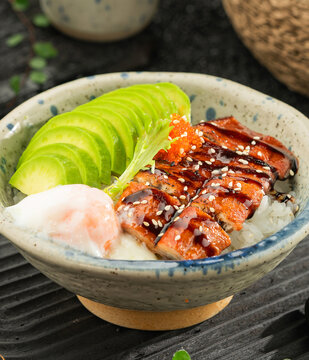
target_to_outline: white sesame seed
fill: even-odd
[[[168,140],[171,141],[172,141],[172,139],[169,135],[168,137]]]
[[[182,183],[186,182],[184,181],[186,180],[182,178],[178,178],[178,182],[179,181]]]
[[[164,209],[166,211],[170,210],[171,209],[171,205],[166,205]]]
[[[205,161],[206,164],[211,165],[212,165],[212,162],[210,161]]]
[[[215,151],[212,147],[211,150],[210,148],[208,152],[211,154],[214,154],[215,152]]]
[[[206,194],[207,192],[207,190],[205,189],[200,193],[202,194]]]
[[[205,143],[205,142],[204,138],[200,138],[201,142],[204,143]]]
[[[175,238],[175,242],[176,241],[180,240],[181,236],[179,235],[178,234]]]
[[[124,205],[120,205],[117,210],[120,211],[123,209]]]
[[[144,226],[148,227],[150,224],[147,222],[145,221],[143,222]]]
[[[182,148],[180,148],[179,152],[180,150],[180,154],[183,154],[184,153],[184,149]]]
[[[243,159],[238,159],[239,162],[244,164],[245,165],[249,164],[248,163],[248,161]]]
[[[132,205],[138,205],[142,202],[138,201],[136,201],[132,203],[134,204]]]
[[[152,221],[153,225],[157,226],[158,224],[156,220],[154,219],[152,219]]]
[[[185,168],[180,169],[183,171],[187,171],[189,169]]]
[[[174,197],[177,201],[178,200],[177,196],[173,196],[173,199]]]
[[[173,124],[177,124],[181,121],[178,120],[175,120],[174,119]]]
[[[235,191],[241,191],[241,188],[234,188]]]
[[[182,118],[184,121],[188,121],[186,115],[183,115]]]
[[[241,155],[243,155],[243,152],[239,151],[236,151],[236,154]]]
[[[174,208],[177,210],[179,210],[179,207],[176,205],[174,205]]]
[[[159,227],[163,227],[163,225],[161,221],[159,219],[158,222]]]
[[[250,146],[246,146],[245,150],[246,148],[246,150],[250,150]]]
[[[231,187],[233,186],[233,182],[231,182],[233,181],[229,182],[228,186]]]
[[[227,173],[223,173],[222,176],[222,177],[226,177],[227,175]]]
[[[159,216],[163,213],[163,210],[158,210],[160,211],[157,211],[156,215]]]
[[[290,175],[290,176],[294,176],[295,174],[293,170],[291,170],[289,171]]]
[[[184,188],[184,191],[187,191],[188,189],[188,187],[186,185]]]
[[[150,186],[150,183],[148,182],[145,183],[146,186]]]
[[[198,231],[203,232],[203,228],[200,224],[199,229],[200,230]]]
[[[288,199],[291,199],[292,195],[288,194],[286,195]]]
[[[197,195],[193,197],[192,200],[194,200],[198,198],[198,195]]]
[[[191,162],[193,161],[191,157],[187,157],[187,159],[190,163]]]
[[[256,145],[256,141],[252,140],[254,141],[251,141],[252,146],[253,145]]]
[[[220,170],[223,172],[227,172],[228,171],[228,167],[226,167],[228,166],[224,167]]]
[[[163,175],[164,180],[165,179],[168,179],[168,176],[167,175]]]
[[[254,138],[253,136],[253,139],[258,140],[261,138],[259,136],[255,136]]]
[[[238,148],[242,150],[244,150],[244,146],[242,145],[238,145]]]
[[[194,145],[190,148],[193,150],[197,149],[196,148],[196,146]]]
[[[203,165],[202,161],[198,161],[198,165],[202,166]]]
[[[187,136],[187,132],[183,132],[185,133],[181,134],[181,137],[186,137]]]
[[[224,149],[228,149],[228,147],[224,145],[222,145],[223,150]]]
[[[204,238],[202,241],[203,248],[204,247],[208,247],[210,244],[209,240],[208,240]]]
[[[236,173],[234,171],[230,169],[228,172],[232,174]]]
[[[256,170],[257,173],[263,173],[263,171],[261,170]]]
[[[212,207],[211,207],[208,209],[212,212],[215,212],[215,209]]]
[[[198,136],[199,133],[199,130],[197,129],[196,128],[195,132]]]
[[[195,170],[199,170],[199,165],[197,165],[195,166],[194,167]]]
[[[126,206],[124,209],[124,211],[128,211],[130,207],[131,206]]]
[[[174,222],[178,221],[180,218],[178,215],[174,220]]]
[[[267,166],[262,167],[267,170],[270,170],[270,168],[271,167]]]
[[[182,199],[186,199],[186,196],[184,195],[180,195],[179,198]]]
[[[186,204],[182,204],[180,207],[180,209],[184,209],[185,205]]]
[[[215,196],[214,195],[210,195],[208,198],[209,201],[213,201],[215,198]]]
[[[201,131],[197,134],[201,137],[203,136],[203,132]]]
[[[241,186],[241,183],[237,182],[236,185],[237,187],[241,188],[242,184]]]
[[[258,151],[257,155],[260,156],[262,156],[263,155],[261,151]]]
[[[215,162],[215,159],[213,158],[210,159],[211,162]]]
[[[220,170],[216,169],[211,172],[213,173],[211,174],[216,175],[220,173]]]
[[[142,199],[141,204],[147,204],[149,202],[147,200],[143,200]]]

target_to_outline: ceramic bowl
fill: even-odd
[[[300,169],[293,181],[294,189],[299,202],[300,209],[295,219],[280,231],[253,246],[234,251],[228,254],[202,260],[184,261],[136,261],[110,260],[92,257],[68,247],[57,245],[51,241],[44,240],[16,228],[5,216],[2,208],[0,212],[0,230],[19,250],[26,259],[48,277],[74,293],[90,299],[110,306],[133,310],[162,311],[189,309],[212,303],[230,296],[249,286],[278,265],[309,232],[308,180],[309,166],[309,121],[305,116],[289,106],[273,98],[231,81],[206,75],[185,73],[118,73],[88,77],[58,86],[34,97],[18,107],[0,121],[0,200],[3,205],[13,204],[12,190],[8,184],[8,180],[23,150],[35,129],[52,116],[67,111],[105,92],[138,83],[153,83],[163,81],[170,81],[180,86],[190,97],[192,104],[192,117],[194,123],[204,119],[208,120],[233,114],[241,122],[255,130],[277,137],[296,154],[300,161]]]
[[[133,35],[140,31],[149,24],[157,8],[158,0],[92,0],[88,1],[82,0],[40,0],[41,9],[50,20],[55,27],[66,34],[76,38],[92,41],[111,41],[123,39]]]

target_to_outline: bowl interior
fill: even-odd
[[[304,116],[286,104],[248,88],[224,79],[205,75],[174,73],[140,73],[126,73],[96,76],[92,76],[62,85],[47,91],[31,99],[14,110],[0,122],[0,203],[4,206],[10,205],[16,202],[16,192],[8,184],[9,179],[13,172],[21,154],[36,130],[50,118],[54,115],[69,111],[77,106],[113,89],[137,83],[152,83],[162,81],[171,81],[180,86],[189,95],[192,105],[192,120],[194,124],[202,120],[211,120],[215,118],[232,115],[244,124],[255,130],[274,136],[280,140],[297,155],[300,161],[300,169],[292,184],[300,206],[300,213],[307,202],[309,194],[309,189],[306,182],[309,166],[309,158],[305,155],[308,148],[308,125]]]

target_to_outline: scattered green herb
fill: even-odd
[[[21,43],[23,41],[24,37],[24,35],[17,33],[18,34],[11,35],[11,36],[7,38],[6,43],[7,46],[10,47],[14,47]]]
[[[33,46],[34,51],[36,54],[37,55],[43,58],[47,59],[56,57],[58,55],[58,51],[57,50],[53,45],[52,43],[48,42],[36,42]]]
[[[191,360],[191,358],[189,354],[188,355],[187,351],[183,350],[180,350],[176,352],[173,356],[172,360]]]
[[[12,90],[13,90],[15,94],[18,94],[20,90],[21,77],[19,75],[15,75],[11,77],[9,81],[10,86]]]
[[[29,1],[27,0],[14,0],[12,4],[14,10],[19,11],[24,11],[28,9],[29,7]]]
[[[43,14],[36,14],[33,18],[32,20],[33,24],[37,26],[38,27],[48,27],[50,24],[50,22],[48,18]]]
[[[41,84],[45,83],[47,79],[47,75],[44,73],[40,71],[35,70],[30,73],[30,80],[34,82],[34,83]]]
[[[33,69],[40,70],[44,68],[45,68],[47,63],[45,59],[40,57],[33,57],[29,62],[30,67]]]

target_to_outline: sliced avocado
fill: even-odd
[[[177,113],[177,108],[174,102],[161,90],[154,85],[156,84],[137,84],[139,85],[134,85],[130,88],[134,89],[141,89],[147,92],[157,99],[166,111],[167,115],[167,118],[169,118],[171,114],[176,113]]]
[[[188,121],[190,122],[191,116],[191,107],[190,100],[186,94],[176,85],[171,83],[166,82],[164,83],[157,83],[155,86],[166,94],[175,104],[177,108],[177,113],[182,116],[184,115],[186,116]]]
[[[87,112],[88,114],[92,114],[100,117],[102,121],[109,122],[114,128],[117,132],[122,141],[125,149],[126,159],[126,165],[128,165],[133,157],[134,149],[135,145],[133,141],[131,125],[127,122],[125,118],[117,112],[106,109],[105,108],[103,112],[100,106],[90,105],[90,103],[88,107],[84,106],[83,108],[83,112]]]
[[[60,126],[76,126],[93,132],[98,135],[105,144],[110,154],[111,158],[111,163],[112,171],[118,174],[123,167],[121,161],[121,157],[115,155],[114,137],[113,130],[108,122],[105,122],[100,119],[100,117],[84,112],[72,111],[67,113],[56,116],[49,120],[36,134],[34,138],[41,135],[46,130]]]
[[[54,155],[41,155],[34,157],[22,164],[22,165],[14,174],[10,180],[10,184],[19,190],[23,193],[28,195],[38,193],[52,188],[59,185],[74,184],[82,183],[81,175],[76,165],[70,160],[64,156],[52,154]]]
[[[36,149],[31,155],[31,159],[38,156],[43,155],[60,155],[64,156],[73,162],[78,168],[80,172],[82,180],[82,183],[92,187],[100,188],[99,174],[98,169],[94,162],[87,152],[79,148],[74,145],[61,143],[55,143]]]
[[[109,152],[106,147],[105,143],[93,132],[78,127],[70,126],[61,126],[45,131],[30,143],[22,155],[19,161],[20,165],[31,157],[31,154],[37,149],[50,144],[61,143],[65,143],[74,145],[86,151],[95,163],[99,171],[100,177],[100,181],[105,184],[109,184],[111,175],[111,161]]]
[[[136,109],[136,106],[128,101],[117,102],[110,99],[103,99],[99,101],[87,104],[87,106],[94,106],[102,108],[103,112],[105,108],[115,112],[119,112],[124,118],[134,126],[135,130],[134,142],[136,142],[137,137],[138,137],[142,134],[144,129],[143,124],[142,117],[142,113]],[[75,110],[83,110],[85,105],[83,105]]]
[[[120,102],[125,101],[129,101],[137,106],[144,115],[142,119],[144,122],[144,129],[148,129],[149,124],[153,121],[156,121],[159,117],[159,115],[150,102],[144,97],[142,95],[132,94],[132,92],[124,91],[125,89],[121,92],[114,92],[108,93],[96,99],[96,101],[105,101],[106,99]]]

